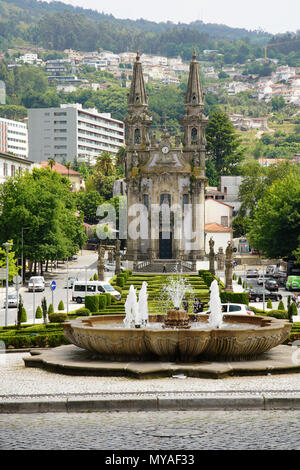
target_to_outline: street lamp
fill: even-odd
[[[9,248],[14,245],[11,243],[7,242],[2,245],[6,247],[6,292],[5,319],[5,326],[8,326],[8,284],[9,262],[9,256],[8,258]]]
[[[22,280],[21,282],[23,286],[24,280],[24,260],[23,253],[24,237],[24,230],[28,230],[30,228],[28,227],[22,227],[22,245],[21,262],[21,276]]]

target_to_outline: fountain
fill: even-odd
[[[210,291],[210,306],[211,314],[190,314],[180,309],[181,303],[189,288],[183,277],[178,276],[169,280],[162,290],[172,304],[172,308],[165,314],[148,315],[147,296],[147,287],[145,282],[140,291],[138,302],[135,288],[131,285],[125,306],[126,316],[120,315],[108,315],[88,317],[80,317],[63,324],[65,336],[74,344],[79,347],[96,354],[99,359],[125,361],[131,360],[138,361],[178,360],[185,362],[208,360],[227,360],[250,359],[282,343],[288,336],[292,325],[286,321],[268,317],[222,314],[218,283],[213,280]]]

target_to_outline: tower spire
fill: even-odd
[[[190,65],[189,76],[186,94],[185,97],[185,106],[199,106],[202,108],[204,103],[203,100],[203,92],[200,77],[199,69],[196,54],[196,48],[193,52],[193,57]]]
[[[134,64],[133,71],[133,76],[130,91],[128,98],[128,103],[129,107],[139,107],[143,106],[144,107],[148,106],[148,98],[146,92],[143,74],[142,69],[142,65],[140,59],[140,52],[138,49],[137,53],[136,60]]]

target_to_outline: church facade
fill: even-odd
[[[189,77],[184,105],[184,114],[181,120],[183,131],[183,139],[179,136],[170,136],[166,127],[158,140],[155,133],[150,134],[152,119],[149,113],[147,97],[140,58],[138,53],[134,64],[133,75],[128,101],[128,112],[125,122],[126,158],[125,165],[127,201],[127,260],[135,262],[140,260],[171,259],[194,261],[204,258],[205,252],[205,188],[207,181],[205,174],[205,149],[206,145],[205,130],[208,120],[204,115],[204,99],[195,51],[190,66]]]

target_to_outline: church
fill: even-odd
[[[184,114],[180,121],[183,131],[183,136],[170,136],[166,128],[163,129],[159,139],[154,131],[150,135],[152,120],[148,107],[148,99],[145,87],[141,61],[138,53],[134,64],[132,81],[128,99],[128,111],[125,121],[125,132],[126,152],[125,167],[127,202],[127,260],[134,263],[144,260],[186,260],[194,264],[205,257],[205,188],[207,181],[205,174],[205,152],[206,144],[205,131],[208,121],[204,114],[204,98],[195,50],[189,68],[189,76],[184,105]]]

